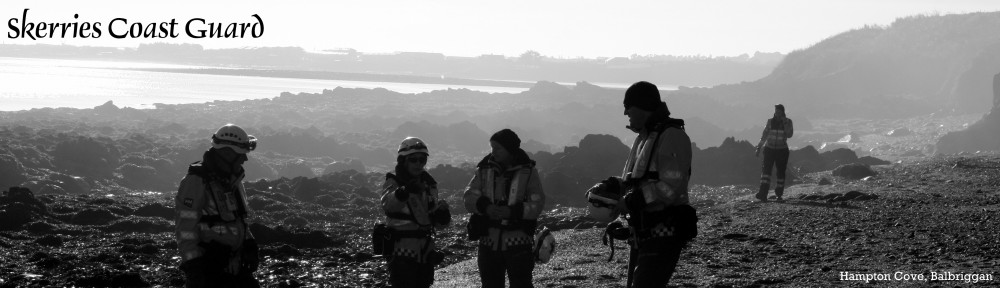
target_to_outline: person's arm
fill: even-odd
[[[383,211],[387,214],[392,213],[401,213],[406,206],[406,199],[399,199],[400,196],[405,197],[409,196],[403,187],[397,183],[395,179],[387,177],[382,186],[382,196],[380,200]]]
[[[482,170],[477,170],[467,187],[463,197],[464,203],[466,210],[472,213],[484,215],[486,214],[487,207],[491,204],[489,200],[483,194],[480,188],[482,187]]]
[[[244,210],[245,208],[246,215],[244,221],[247,227],[245,234],[244,240],[251,239],[255,239],[249,228],[250,223],[249,222],[252,212],[249,206],[248,197],[247,191],[243,182],[242,177],[237,186],[241,195],[241,199]]]
[[[544,208],[545,200],[545,194],[544,194],[537,169],[531,167],[530,178],[527,183],[525,201],[511,206],[511,213],[510,218],[515,220],[526,219],[537,219]]]
[[[199,226],[199,221],[201,217],[201,211],[204,209],[206,193],[202,178],[195,175],[187,175],[181,182],[175,200],[175,235],[177,240],[178,248],[182,258],[182,263],[202,256],[205,252],[197,245],[200,241]]]
[[[760,139],[758,144],[755,146],[759,153],[759,151],[764,144],[765,144],[767,139],[768,133],[771,129],[770,121],[766,121],[765,127],[762,133],[762,135]]]
[[[791,138],[793,135],[793,130],[794,132],[792,120],[787,118],[786,119],[784,134],[785,132],[785,138]]]

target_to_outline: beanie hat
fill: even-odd
[[[398,150],[398,156],[406,156],[410,154],[416,153],[420,153],[429,154],[426,144],[420,139],[416,137],[406,137],[401,143]]]
[[[623,103],[626,109],[629,107],[633,106],[646,111],[655,111],[661,102],[662,103],[658,89],[654,84],[644,81],[640,81],[631,85],[626,91]]]
[[[495,133],[490,137],[490,141],[494,141],[501,145],[506,151],[512,152],[519,148],[521,141],[517,135],[512,130],[508,129],[504,129]]]
[[[775,107],[776,110],[785,111],[785,106],[784,108],[783,104],[776,104]]]

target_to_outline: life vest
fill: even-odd
[[[510,207],[519,204],[526,206],[533,205],[528,203],[528,184],[531,179],[534,161],[523,164],[512,173],[504,173],[510,175],[505,186],[509,192],[496,190],[498,177],[497,167],[489,165],[478,170],[479,176],[483,179],[481,188],[482,194],[496,204]],[[487,234],[479,239],[481,246],[489,247],[495,251],[505,251],[512,246],[533,245],[534,231],[537,224],[537,219],[525,218],[515,222],[508,219],[496,220],[488,220]],[[533,209],[541,209],[541,207],[529,207]],[[525,206],[525,210],[530,209]]]
[[[412,195],[406,202],[406,206],[399,212],[387,213],[387,225],[391,228],[396,228],[404,226],[413,226],[408,224],[415,224],[421,228],[426,229],[431,229],[433,224],[429,212],[436,204],[437,200],[433,195],[437,195],[436,188],[437,182],[429,175],[421,174],[420,178],[427,186],[429,190],[419,195]],[[394,181],[399,186],[403,186],[402,180],[396,175],[392,173],[386,173],[386,181]]]
[[[223,180],[219,178],[202,165],[201,160],[190,165],[187,174],[199,176],[203,181],[211,204],[205,206],[202,212],[200,222],[207,223],[230,222],[245,219],[248,214],[248,206],[246,202],[245,196],[239,188],[238,185],[246,175],[241,173],[228,187],[223,187]]]

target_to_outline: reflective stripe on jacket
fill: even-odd
[[[792,120],[788,118],[782,118],[781,125],[772,125],[775,118],[767,120],[765,128],[762,134],[759,146],[774,149],[788,149],[787,139],[792,137],[794,131],[793,127]]]
[[[623,180],[627,182],[640,180],[637,184],[642,193],[647,204],[659,202],[664,205],[647,205],[647,208],[684,205],[689,203],[688,194],[688,185],[690,178],[692,151],[690,138],[683,129],[671,127],[666,129],[661,133],[654,131],[644,131],[639,134],[632,145],[622,176]],[[657,173],[654,175],[646,175],[646,173]]]
[[[239,251],[244,240],[253,238],[248,229],[246,217],[238,212],[240,205],[247,211],[246,194],[242,181],[243,177],[233,177],[232,183],[239,183],[226,188],[221,181],[204,181],[202,177],[190,173],[182,179],[175,200],[175,233],[182,262],[202,256],[205,251],[197,244],[215,241],[230,246],[233,251]]]
[[[425,263],[430,252],[436,248],[432,236],[434,226],[443,227],[434,224],[429,215],[438,209],[438,190],[434,184],[423,183],[429,188],[420,194],[410,194],[406,202],[402,201],[395,197],[395,191],[406,188],[393,177],[387,177],[382,186],[381,206],[386,215],[386,225],[391,231],[409,235],[420,234],[415,232],[425,232],[427,237],[394,237],[395,241],[394,248],[392,252],[393,257],[407,257],[415,259],[419,263]]]
[[[485,215],[485,211],[479,211],[477,205],[480,197],[484,197],[494,204],[510,207],[512,214],[510,218],[499,221],[490,221],[491,225],[488,230],[488,234],[480,238],[480,245],[490,247],[495,251],[506,251],[510,247],[533,244],[533,235],[529,235],[520,225],[522,220],[532,221],[537,220],[543,209],[545,198],[538,173],[533,162],[515,166],[502,171],[500,165],[490,161],[488,165],[480,165],[475,175],[469,184],[464,194],[464,202],[467,210],[479,214]]]

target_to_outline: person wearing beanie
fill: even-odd
[[[591,190],[611,195],[624,195],[623,200],[615,203],[611,219],[626,215],[628,229],[616,229],[616,238],[628,238],[631,247],[627,274],[626,287],[664,287],[669,282],[679,260],[681,251],[697,233],[697,218],[695,209],[689,205],[688,186],[691,174],[692,144],[684,128],[684,120],[671,118],[666,103],[661,100],[659,91],[654,84],[643,81],[632,84],[626,91],[623,103],[628,122],[627,128],[638,134],[631,147],[621,176],[614,176],[597,184]],[[611,222],[617,227],[621,222]],[[600,219],[609,219],[604,214]]]
[[[389,282],[395,287],[431,287],[434,279],[434,267],[443,260],[443,254],[436,250],[433,236],[435,230],[450,225],[451,217],[449,206],[444,200],[438,199],[437,183],[425,168],[429,155],[427,146],[421,138],[407,137],[401,143],[397,152],[397,161],[394,172],[388,172],[382,187],[381,206],[386,215],[385,223],[389,232],[392,250],[383,252],[388,259],[387,266],[390,276]]]
[[[793,128],[792,120],[786,117],[785,108],[782,104],[777,104],[772,118],[767,120],[760,140],[756,147],[755,155],[759,156],[763,147],[764,156],[762,166],[762,171],[759,192],[754,196],[762,202],[766,202],[770,184],[772,167],[777,166],[775,193],[777,201],[782,201],[783,192],[785,184],[786,172],[787,165],[790,153],[789,148],[787,143],[787,139],[792,137],[794,129]]]
[[[487,155],[478,163],[476,172],[466,189],[463,199],[466,209],[471,212],[469,231],[469,240],[479,240],[477,261],[483,288],[505,287],[505,274],[512,288],[533,287],[532,274],[536,258],[533,251],[535,231],[537,227],[537,220],[543,209],[545,197],[535,163],[520,146],[521,140],[511,129],[503,129],[493,134],[490,138],[491,153]]]

